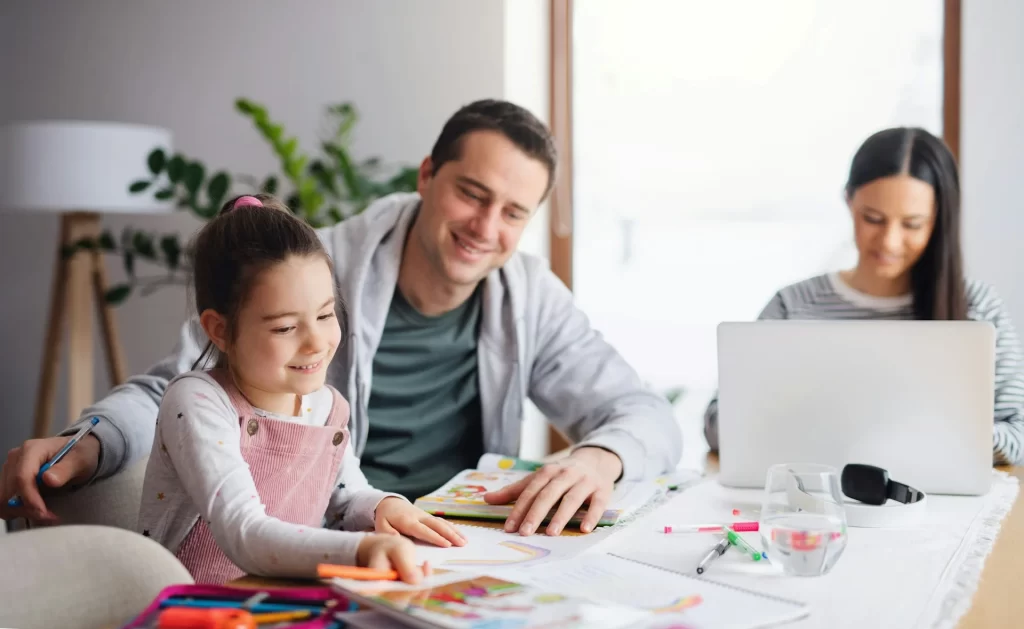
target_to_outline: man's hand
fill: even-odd
[[[547,535],[558,535],[585,502],[589,505],[580,526],[581,532],[588,533],[596,527],[612,493],[614,483],[622,471],[622,463],[616,455],[604,449],[592,447],[582,447],[573,452],[569,457],[546,465],[527,477],[497,491],[485,494],[484,499],[490,504],[516,503],[505,524],[506,533],[518,530],[521,535],[532,535],[554,507],[558,506],[546,529]]]
[[[456,529],[446,521],[429,514],[405,500],[392,496],[384,498],[377,506],[375,513],[375,531],[379,533],[400,534],[425,541],[441,547],[463,546],[466,542]]]
[[[51,525],[57,521],[57,516],[47,508],[36,481],[39,469],[57,453],[69,440],[70,436],[28,440],[21,446],[10,450],[0,473],[0,518],[7,519],[25,517],[34,522]],[[43,475],[43,485],[48,488],[60,488],[71,482],[80,483],[90,479],[97,468],[101,446],[94,435],[87,435],[54,466]],[[15,496],[21,496],[22,506],[8,507],[8,500]]]

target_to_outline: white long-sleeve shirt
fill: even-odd
[[[402,497],[373,489],[359,468],[359,463],[348,442],[324,518],[325,528],[297,525],[268,515],[240,448],[241,432],[238,413],[223,388],[207,373],[193,372],[175,379],[169,386],[161,403],[151,456],[146,471],[137,530],[175,552],[200,517],[206,521],[217,544],[232,562],[247,573],[288,577],[313,577],[317,563],[355,564],[357,548],[366,531],[373,528],[376,505],[387,496]],[[333,393],[325,387],[303,398],[300,416],[288,417],[256,410],[257,414],[277,420],[326,426],[333,404]]]

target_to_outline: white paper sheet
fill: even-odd
[[[806,616],[808,609],[798,602],[766,597],[704,579],[694,578],[596,551],[570,560],[547,564],[541,569],[508,569],[503,578],[571,595],[590,598],[596,602],[609,602],[638,607],[656,613],[656,618],[642,626],[650,628],[686,627],[690,629],[750,629],[773,626]]]

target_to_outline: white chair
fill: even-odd
[[[13,532],[0,537],[0,553],[5,567],[0,572],[0,627],[86,629],[120,626],[143,610],[163,588],[176,584],[194,583],[189,573],[171,553],[153,540],[127,530],[104,526],[84,525],[64,525]]]

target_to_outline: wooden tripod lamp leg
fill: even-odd
[[[101,251],[95,250],[91,252],[93,269],[93,288],[97,309],[101,324],[107,366],[111,387],[121,384],[126,380],[127,376],[125,363],[117,331],[113,310],[106,302],[104,298],[108,287],[103,257]]]
[[[66,300],[69,338],[68,353],[68,424],[77,420],[81,411],[93,401],[94,393],[93,362],[93,333],[92,310],[93,254],[87,250],[79,250],[68,262],[68,279]],[[85,238],[98,238],[100,231],[100,216],[95,213],[73,213],[67,216],[70,222],[69,232],[73,242]]]
[[[68,423],[74,422],[84,408],[93,401],[94,392],[91,302],[95,291],[106,290],[102,286],[104,277],[96,272],[98,253],[82,249],[70,258],[64,258],[62,249],[84,238],[97,238],[100,232],[100,217],[98,213],[75,212],[62,215],[58,249],[50,300],[50,305],[36,406],[33,436],[39,438],[50,436],[56,394],[57,374],[59,368],[64,322],[68,321]],[[117,383],[123,380],[124,367],[119,353],[115,353],[113,359],[108,358],[113,380]],[[116,338],[107,332],[113,330],[113,319],[101,311],[108,348],[117,348]]]
[[[55,397],[65,310],[65,301],[67,278],[67,262],[60,251],[64,245],[70,242],[68,216],[61,217],[60,233],[52,282],[47,328],[45,336],[40,378],[37,393],[33,433],[33,438],[42,438],[50,435],[50,428],[52,420]]]

